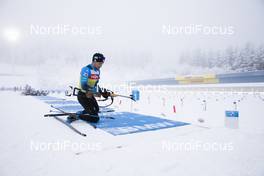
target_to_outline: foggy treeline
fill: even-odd
[[[217,68],[226,72],[240,72],[255,71],[264,70],[264,45],[255,46],[249,43],[242,47],[230,47],[224,50],[218,51],[209,51],[195,50],[190,53],[186,52],[181,55],[179,62],[181,64],[185,64],[189,65],[193,67],[198,67],[210,69],[214,69]]]

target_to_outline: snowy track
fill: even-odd
[[[29,97],[21,96],[17,93],[9,92],[0,92],[1,99],[2,115],[1,131],[0,135],[1,143],[0,175],[88,175],[203,175],[232,175],[236,176],[245,175],[264,175],[264,169],[263,171],[264,156],[263,152],[264,144],[263,140],[264,136],[263,119],[261,116],[255,117],[248,117],[255,121],[243,119],[239,129],[231,129],[220,126],[211,126],[211,128],[202,128],[197,125],[190,125],[179,127],[118,136],[114,136],[100,129],[94,129],[86,124],[79,122],[78,127],[85,130],[88,135],[86,138],[76,135],[53,119],[43,118],[43,114],[49,111],[49,106],[33,97]],[[251,107],[255,103],[260,103],[251,98]]]

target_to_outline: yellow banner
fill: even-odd
[[[212,74],[207,74],[205,75],[197,75],[181,76],[177,76],[176,79],[179,83],[180,84],[211,84],[218,83],[219,81],[216,77],[216,75]]]

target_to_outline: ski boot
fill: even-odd
[[[66,122],[69,123],[73,123],[71,122],[75,121],[79,119],[74,115],[71,115],[67,116],[67,118]]]

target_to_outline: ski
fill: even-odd
[[[51,106],[51,107],[59,111],[60,112],[62,113],[60,114],[56,114],[59,116],[63,116],[63,114],[66,115],[74,116],[77,117],[77,113],[73,113],[67,112],[59,108],[52,105]],[[115,119],[114,117],[108,116],[98,116],[101,118],[111,119]],[[89,114],[80,114],[83,116],[97,117],[97,116]],[[98,113],[113,112],[114,112],[114,110],[107,110],[109,111],[100,112]],[[44,115],[44,117],[53,116],[55,115],[52,114],[48,114]]]
[[[100,109],[99,113],[106,113],[111,112],[115,112],[115,110],[105,110],[101,111]],[[58,111],[50,110],[50,112],[62,112],[60,111],[56,110]]]
[[[55,119],[62,123],[68,127],[73,131],[82,136],[86,137],[86,134],[81,132],[75,128],[69,123],[60,118],[56,116],[53,116],[54,118]]]
[[[114,112],[116,110],[111,109],[109,110],[103,110],[101,111],[100,109],[99,113],[105,113],[110,112]]]
[[[71,116],[75,117],[77,120],[78,118],[76,113],[70,113],[66,112],[63,110],[52,105],[51,106],[51,107],[61,112],[62,113],[60,116],[64,116],[62,114]],[[98,127],[94,124],[90,123],[86,121],[84,121],[95,129]],[[96,117],[96,116],[88,114],[80,114],[83,116],[92,116]],[[46,116],[49,115],[47,116],[52,116],[52,114],[46,114]],[[45,115],[44,116],[45,118]]]
[[[79,119],[75,116],[77,116],[76,113],[61,113],[59,114],[45,114],[44,117],[53,117],[58,118],[58,116],[72,116],[76,118],[77,121]],[[98,127],[94,124],[90,123],[86,121],[84,121],[95,129]],[[65,123],[70,124],[70,123],[65,121]],[[73,123],[75,121],[74,119]]]
[[[45,114],[44,117],[48,117],[61,116],[68,116],[66,115],[71,116],[78,118],[76,116],[78,115],[75,113],[70,113],[66,112],[64,113],[54,113],[56,114],[53,113],[49,114]],[[116,119],[114,117],[108,116],[99,116],[100,118],[111,119]],[[88,116],[93,117],[93,115],[87,114],[81,114],[81,116]]]
[[[70,115],[68,116],[75,115],[77,114],[73,113],[54,113],[56,114],[53,113],[51,114],[45,114],[44,117],[50,117],[61,116],[65,116]]]

